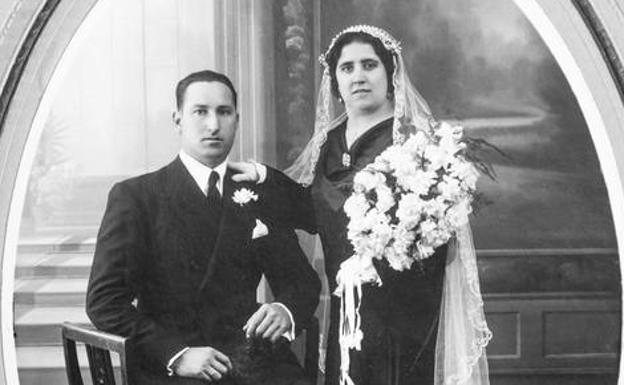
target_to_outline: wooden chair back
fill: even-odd
[[[91,377],[94,385],[116,385],[110,351],[119,354],[120,363],[121,385],[129,385],[127,367],[128,363],[127,338],[97,330],[93,325],[79,325],[67,322],[62,325],[62,337],[64,349],[65,363],[69,385],[84,385],[79,364],[76,343],[83,343],[86,349]],[[315,384],[318,376],[319,344],[319,322],[314,317],[305,331],[305,339],[303,363],[306,375]]]

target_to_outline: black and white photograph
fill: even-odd
[[[0,5],[0,384],[31,385],[123,384],[128,385],[599,385],[622,384],[622,256],[624,252],[624,3],[614,0],[5,0]]]

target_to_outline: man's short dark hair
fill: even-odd
[[[237,107],[237,94],[231,80],[226,75],[209,70],[202,71],[196,72],[190,74],[178,82],[176,89],[176,107],[180,111],[184,103],[185,93],[187,89],[192,83],[201,82],[219,82],[227,86],[231,90],[234,106]]]

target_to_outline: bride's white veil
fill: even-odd
[[[459,231],[449,248],[440,311],[438,333],[436,342],[435,375],[434,385],[489,385],[488,370],[485,348],[492,336],[485,319],[479,283],[475,252],[469,224]],[[384,47],[391,52],[394,60],[394,71],[392,79],[394,87],[394,108],[393,139],[394,143],[402,143],[406,137],[417,130],[430,130],[436,123],[426,102],[410,81],[402,58],[400,43],[386,31],[376,27],[365,25],[355,25],[344,30],[334,37],[325,54],[320,59],[324,69],[317,102],[314,130],[312,137],[296,161],[286,172],[290,177],[301,184],[308,185],[312,183],[321,148],[326,141],[328,132],[348,118],[345,113],[336,116],[335,100],[331,93],[331,78],[326,57],[332,50],[338,39],[346,33],[357,32],[365,33],[381,41]]]

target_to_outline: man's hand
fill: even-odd
[[[266,339],[270,339],[271,342],[275,342],[286,332],[291,330],[292,326],[290,318],[286,310],[281,306],[272,302],[271,304],[263,304],[248,320],[243,328],[246,333],[247,337],[258,336]]]
[[[191,347],[178,358],[173,365],[174,372],[177,376],[204,379],[210,381],[218,381],[233,368],[229,359],[226,355],[215,349],[210,347]]]
[[[237,173],[232,176],[232,180],[236,182],[259,182],[260,177],[255,164],[252,162],[228,162],[228,167],[232,169]]]

